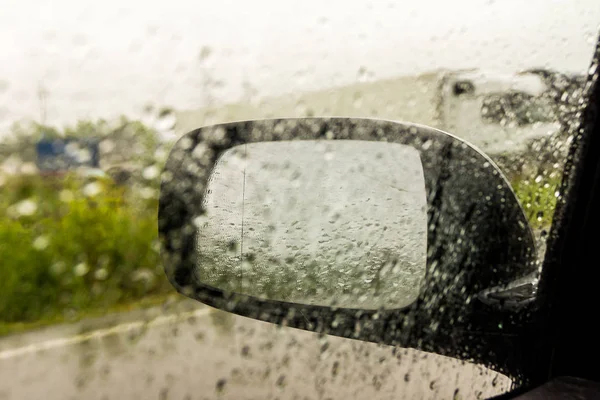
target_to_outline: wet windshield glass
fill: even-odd
[[[62,0],[47,2],[7,0],[0,15],[0,171],[0,398],[273,398],[484,398],[510,390],[512,378],[482,365],[423,351],[318,334],[245,318],[194,302],[176,292],[164,271],[157,219],[162,171],[177,140],[198,127],[234,121],[281,117],[348,116],[411,122],[446,131],[485,152],[504,172],[532,227],[540,258],[552,218],[567,152],[585,102],[585,83],[598,33],[600,11],[595,1],[422,1],[405,4],[373,1],[283,2],[273,0],[208,2],[86,1]],[[317,198],[330,208],[340,198],[349,203],[351,189],[345,188],[337,197],[308,179],[288,188],[305,208],[292,215],[279,210],[261,221],[263,230],[292,223],[297,216],[310,221],[309,203]],[[409,204],[395,189],[381,189],[372,177],[388,182],[391,160],[375,161],[367,153],[340,152],[340,157],[357,158],[374,175],[352,181],[364,202],[375,193]],[[383,208],[368,218],[402,225],[404,241],[417,241],[430,230],[422,214],[399,215]],[[425,283],[420,263],[427,252],[419,247],[406,258],[414,268],[394,300],[396,307],[412,304]],[[331,266],[359,257],[380,262],[376,255],[363,248],[339,257],[323,256]],[[334,168],[321,180],[332,186],[364,171]],[[343,286],[319,292],[320,299],[343,301]],[[534,275],[518,288],[530,296],[536,284]],[[304,172],[316,167],[309,157],[294,168]],[[270,178],[266,178],[249,193],[257,199]],[[402,245],[386,233],[382,240],[396,249]],[[312,276],[322,287],[331,288],[323,276]],[[260,292],[269,286],[258,280],[251,287]],[[317,245],[302,253],[313,255],[324,250]],[[380,287],[387,292],[396,290],[391,280]],[[274,151],[283,166],[288,153]],[[309,238],[321,239],[332,232],[320,231]],[[306,225],[321,229],[325,222],[316,220]],[[363,300],[367,304],[375,298],[369,291]],[[432,320],[428,329],[437,330],[438,321]],[[447,295],[441,287],[435,301]],[[312,195],[300,198],[300,188]]]

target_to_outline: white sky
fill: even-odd
[[[122,113],[137,118],[145,104],[190,109],[204,106],[207,101],[226,102],[237,101],[244,93],[244,87],[251,87],[263,96],[341,85],[357,81],[360,68],[366,69],[370,79],[410,74],[441,68],[476,68],[511,71],[534,66],[546,66],[562,70],[583,72],[588,68],[600,22],[599,0],[441,0],[380,1],[322,0],[183,1],[111,0],[0,0],[0,134],[14,121],[24,118],[40,118],[39,86],[48,90],[47,123],[63,124],[87,117],[112,117]],[[223,82],[220,87],[212,87],[209,97],[203,83],[207,77]],[[209,56],[201,60],[202,48],[210,48]]]

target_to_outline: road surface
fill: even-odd
[[[332,337],[269,324],[218,311],[187,300],[168,306],[50,328],[0,340],[0,400],[25,399],[63,400],[74,399],[363,399],[460,399],[485,398],[508,390],[510,381],[505,377],[482,367],[427,353]]]

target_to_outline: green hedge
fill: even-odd
[[[107,309],[152,295],[173,292],[166,279],[159,259],[156,222],[158,193],[152,188],[122,188],[108,179],[85,179],[70,175],[65,177],[17,176],[11,177],[4,182],[0,199],[0,321],[6,323],[27,322],[76,316],[93,309]]]

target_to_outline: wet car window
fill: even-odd
[[[160,255],[157,220],[161,175],[174,144],[186,133],[203,126],[234,121],[281,117],[348,116],[411,122],[445,131],[474,145],[501,168],[524,209],[542,257],[568,149],[586,101],[584,87],[598,33],[599,11],[594,1],[481,2],[474,0],[447,2],[429,0],[408,4],[369,1],[359,2],[207,2],[81,2],[61,0],[50,3],[8,0],[0,15],[0,167],[0,398],[232,398],[484,398],[510,390],[512,378],[481,365],[422,351],[318,334],[258,321],[211,308],[177,293],[167,278]],[[411,157],[411,151],[387,161],[393,167],[378,169],[365,153],[348,152],[345,157],[358,157],[371,175],[355,182],[364,201],[378,193],[398,201],[400,191],[377,183],[394,178],[388,172]],[[320,199],[330,207],[339,199],[351,199],[350,190],[332,195],[314,188],[317,177],[288,188],[300,205],[296,215],[279,213],[278,224],[292,224],[295,217],[310,220],[310,201]],[[398,291],[391,281],[382,283],[380,291],[394,294],[394,306],[412,303],[423,284],[423,247],[404,257],[411,268]],[[394,221],[407,234],[427,234],[423,215],[413,212],[388,218],[386,208],[367,216],[373,223]],[[249,285],[263,297],[308,298],[302,285],[269,293],[259,276]],[[318,275],[320,303],[334,299],[346,306],[353,305],[343,286],[331,289],[328,281]],[[353,256],[379,261],[366,249],[329,260],[339,266]],[[327,176],[331,185],[351,175],[346,169],[332,167]],[[248,192],[259,200],[266,177]],[[418,184],[406,178],[398,187],[412,187]],[[371,284],[378,274],[374,268],[366,278]],[[365,291],[365,306],[377,296]],[[394,241],[382,236],[382,249]],[[259,220],[267,230],[271,216]],[[317,245],[305,254],[324,252]],[[257,162],[254,173],[260,176],[261,164]],[[276,162],[286,163],[285,151]],[[310,237],[323,241],[323,232]],[[414,191],[415,205],[422,193]]]
[[[556,120],[550,101],[543,99],[539,99],[526,93],[513,92],[509,92],[504,94],[494,94],[484,98],[481,114],[483,120],[493,124],[505,125],[511,123],[521,126],[530,125],[537,123],[551,122]]]

